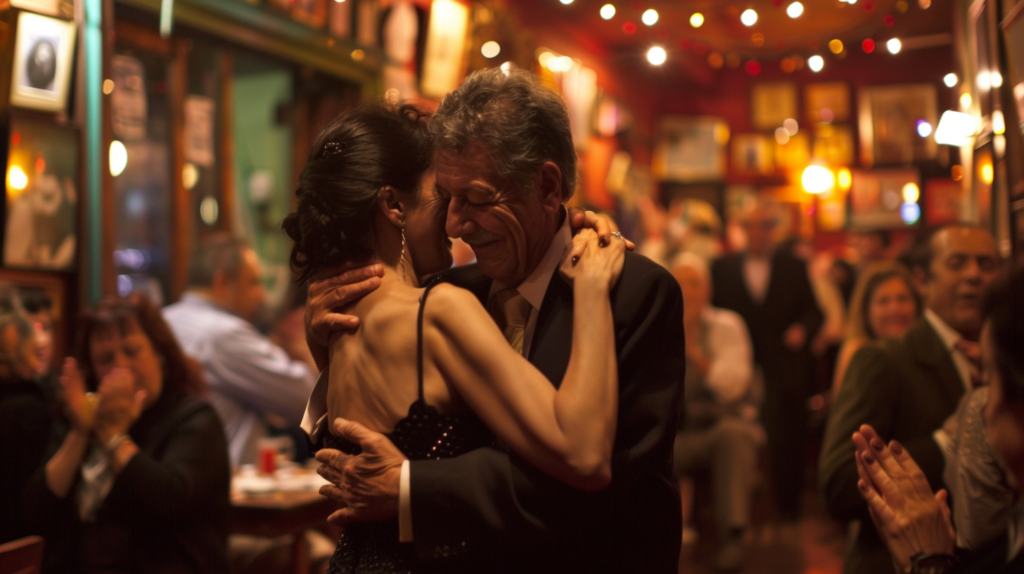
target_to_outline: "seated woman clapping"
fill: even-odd
[[[26,489],[26,515],[32,517],[46,540],[46,570],[54,572],[161,573],[226,573],[226,547],[230,473],[225,436],[215,410],[196,395],[203,389],[199,372],[188,362],[158,309],[143,298],[105,300],[83,314],[74,357],[65,360],[61,380],[72,427]]]

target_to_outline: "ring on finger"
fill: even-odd
[[[618,239],[624,239],[621,233],[617,231],[611,233],[612,236]]]

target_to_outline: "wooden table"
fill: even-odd
[[[232,492],[230,520],[230,532],[234,534],[245,534],[270,538],[287,535],[292,537],[292,557],[293,571],[297,574],[309,574],[309,550],[304,531],[312,528],[326,525],[326,519],[338,506],[317,492],[297,492],[279,491],[270,494],[250,495]]]

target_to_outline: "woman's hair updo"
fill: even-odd
[[[312,147],[309,158],[300,176],[296,193],[298,200],[295,210],[284,219],[282,227],[294,243],[290,260],[301,284],[323,270],[352,261],[362,261],[374,256],[374,211],[379,191],[388,185],[415,198],[423,175],[433,162],[433,148],[423,112],[411,105],[393,106],[380,103],[363,105],[342,115],[320,133]]]

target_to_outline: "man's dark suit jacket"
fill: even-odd
[[[627,252],[621,279],[611,294],[619,372],[619,408],[611,487],[597,493],[583,493],[554,480],[503,448],[483,448],[453,459],[411,462],[410,479],[415,554],[426,570],[481,572],[563,573],[588,572],[666,574],[677,572],[681,535],[681,521],[678,488],[670,466],[677,407],[685,372],[681,290],[668,271],[642,256]],[[557,387],[564,376],[570,356],[573,327],[573,289],[558,275],[551,280],[539,313],[528,359]],[[485,303],[492,283],[474,265],[449,271],[438,278],[471,290]],[[454,555],[456,560],[442,560],[431,569],[431,560]],[[466,563],[464,569],[440,565]]]
[[[792,394],[806,395],[809,374],[806,353],[792,351],[784,345],[784,333],[794,322],[804,326],[808,345],[820,328],[824,320],[809,281],[806,265],[802,260],[776,251],[771,261],[771,271],[764,299],[759,305],[749,292],[744,275],[744,253],[722,256],[712,264],[713,306],[735,311],[744,318],[751,336],[755,361],[764,370],[767,386],[786,384],[786,388],[765,388],[768,393],[787,391]]]
[[[929,322],[922,317],[904,337],[865,346],[854,355],[830,414],[819,464],[819,485],[825,495],[829,512],[838,520],[861,520],[861,526],[854,550],[847,556],[845,574],[893,572],[892,560],[874,528],[857,487],[858,476],[851,436],[863,424],[870,424],[884,440],[897,440],[907,449],[924,472],[934,490],[941,488],[944,458],[932,435],[955,410],[964,392],[964,387],[952,357]]]

